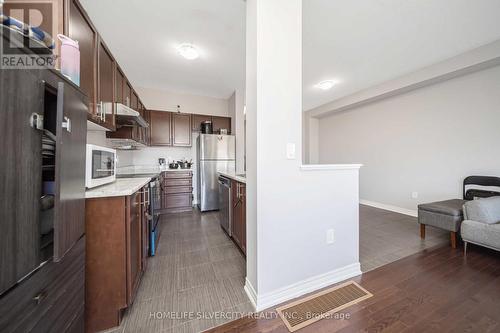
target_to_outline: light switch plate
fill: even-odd
[[[335,241],[335,230],[333,229],[328,229],[327,232],[327,244],[333,244]]]
[[[287,146],[286,155],[287,153],[287,159],[295,159],[296,155],[295,144],[293,143],[288,143]]]

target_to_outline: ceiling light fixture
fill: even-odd
[[[324,90],[328,90],[332,88],[335,85],[339,83],[337,80],[324,80],[326,81],[322,81],[315,85],[315,87]]]
[[[178,53],[185,58],[189,60],[193,60],[198,58],[199,56],[199,52],[197,48],[193,45],[189,43],[182,43],[177,49]]]

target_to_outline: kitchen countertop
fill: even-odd
[[[228,178],[232,179],[241,183],[245,183],[246,185],[246,178],[240,174],[238,174],[234,172],[218,172],[218,174]]]
[[[131,195],[141,189],[144,185],[148,184],[151,178],[146,177],[144,178],[118,178],[115,182],[90,189],[86,191],[85,196],[87,199],[92,198],[100,198],[109,197],[126,196]]]

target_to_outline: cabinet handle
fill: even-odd
[[[62,128],[65,128],[67,132],[71,133],[71,121],[68,117],[64,116],[64,119],[62,123]]]
[[[33,299],[36,303],[37,305],[41,303],[47,296],[47,292],[46,291],[42,291],[34,297],[33,298]]]

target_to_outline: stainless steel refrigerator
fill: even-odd
[[[218,194],[219,190],[218,183],[218,172],[222,171],[229,172],[235,172],[235,137],[230,135],[200,134],[197,140],[197,172],[198,206],[202,212],[206,211],[219,210],[219,199]]]

